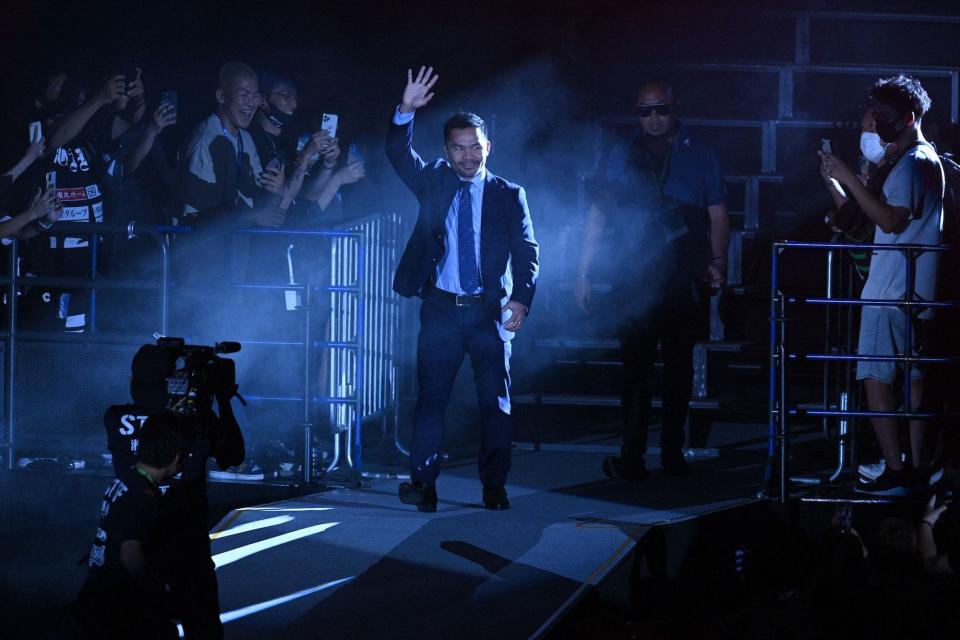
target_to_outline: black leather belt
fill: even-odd
[[[474,306],[485,302],[485,297],[482,293],[466,295],[467,294],[460,295],[439,289],[431,284],[425,286],[427,296],[428,295],[434,296],[451,303],[458,307],[465,307]]]

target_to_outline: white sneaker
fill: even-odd
[[[272,478],[274,474],[266,474],[262,468],[255,464],[245,464],[239,467],[232,467],[228,470],[212,469],[208,471],[208,478],[216,480],[257,481],[261,481],[268,477]]]

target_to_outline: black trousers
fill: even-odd
[[[217,578],[211,555],[209,538],[204,531],[203,536],[185,536],[172,542],[169,552],[170,556],[166,568],[166,576],[170,584],[174,614],[181,622],[184,629],[184,637],[188,640],[221,640],[223,636],[223,628],[219,617],[220,613]]]
[[[445,428],[444,419],[454,382],[465,355],[469,354],[475,380],[481,420],[480,452],[478,457],[479,475],[485,487],[504,487],[511,462],[512,437],[510,416],[509,373],[510,342],[502,340],[496,327],[500,312],[498,303],[458,307],[450,300],[429,291],[424,297],[420,312],[421,325],[417,353],[418,392],[410,457],[413,481],[433,485],[439,472],[439,453]]]
[[[623,441],[621,455],[628,465],[642,466],[647,447],[652,398],[655,390],[655,366],[658,341],[661,347],[663,367],[662,384],[662,428],[660,443],[662,453],[674,454],[680,451],[684,444],[683,428],[687,418],[692,390],[693,364],[692,360],[694,343],[708,334],[709,320],[709,298],[696,299],[688,290],[679,287],[670,291],[650,307],[626,321],[620,331],[621,354],[623,365],[622,405],[623,409]]]

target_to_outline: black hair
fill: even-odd
[[[477,128],[487,137],[487,126],[484,120],[474,113],[464,111],[460,111],[449,118],[443,125],[444,142],[446,142],[452,130],[457,129]]]
[[[877,102],[895,107],[901,115],[911,111],[914,115],[916,120],[920,121],[925,113],[930,109],[931,100],[919,81],[913,77],[902,74],[880,79],[870,88],[870,97]]]
[[[264,97],[268,98],[271,93],[279,87],[287,87],[298,93],[297,86],[290,77],[268,71],[259,73],[259,88]]]
[[[183,454],[184,448],[176,427],[176,416],[170,412],[165,411],[156,413],[148,417],[138,435],[137,460],[152,467],[163,468],[174,462],[178,454]]]

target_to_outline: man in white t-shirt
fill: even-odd
[[[824,171],[838,181],[859,204],[868,217],[877,225],[874,242],[878,244],[911,244],[938,245],[941,240],[944,188],[943,168],[935,150],[924,138],[920,127],[922,118],[930,106],[930,99],[918,80],[902,75],[879,80],[870,90],[871,110],[881,139],[903,150],[883,184],[882,198],[871,194],[845,164],[830,154],[821,154]],[[858,490],[885,495],[905,495],[929,470],[933,451],[927,423],[915,420],[910,422],[910,459],[903,461],[897,419],[873,417],[872,421],[885,461],[885,470],[873,483],[857,485]],[[906,318],[911,317],[913,355],[917,355],[924,338],[923,322],[931,317],[932,309],[904,310],[894,306],[863,306],[858,352],[862,356],[889,356],[906,354]],[[899,300],[907,298],[907,259],[902,251],[874,251],[869,276],[861,296],[862,300]],[[863,380],[870,411],[895,412],[903,403],[902,394],[894,390],[898,374],[904,375],[904,367],[895,362],[860,361],[857,368],[857,380]],[[930,300],[934,299],[939,255],[928,251],[915,259],[912,300]],[[919,364],[909,367],[911,379],[911,409],[917,409],[922,398],[924,370]]]

